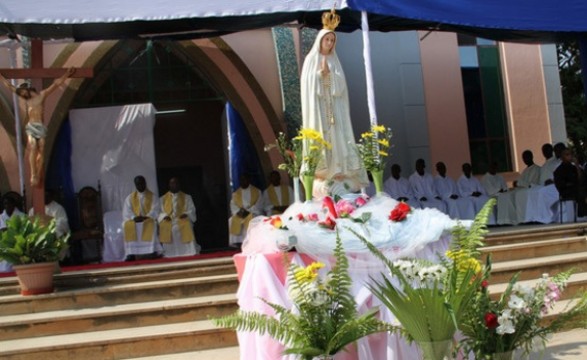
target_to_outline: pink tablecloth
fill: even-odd
[[[234,261],[237,268],[240,283],[237,295],[240,309],[244,311],[254,311],[272,315],[274,311],[259,298],[290,308],[292,305],[287,293],[285,282],[287,275],[288,261],[301,265],[309,264],[313,259],[306,255],[293,252],[284,255],[280,253],[249,255],[238,254],[234,256]],[[336,356],[334,360],[411,360],[420,358],[415,347],[409,345],[397,335],[384,333],[370,336],[359,340],[356,346]],[[298,358],[291,356],[282,356],[283,346],[268,336],[261,336],[255,333],[243,332],[238,332],[241,360],[293,360]],[[385,272],[385,268],[383,264],[379,267],[375,266],[367,271],[350,268],[349,272],[353,281],[352,292],[360,312],[364,312],[374,307],[379,307],[381,319],[388,322],[395,322],[394,316],[371,293],[366,286],[371,276],[381,276],[381,271]],[[430,244],[425,248],[417,252],[412,256],[435,260],[438,253],[443,253],[448,248],[449,238],[445,237],[440,240]]]

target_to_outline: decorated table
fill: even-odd
[[[376,307],[380,308],[378,318],[390,323],[397,323],[392,315],[367,288],[372,278],[387,276],[385,266],[369,252],[359,239],[359,235],[372,243],[391,260],[407,257],[413,257],[436,260],[438,254],[443,254],[449,246],[450,230],[457,223],[435,209],[412,209],[397,221],[391,220],[399,202],[386,196],[378,196],[370,200],[355,196],[335,202],[331,199],[294,204],[278,217],[257,217],[251,222],[242,253],[233,256],[240,282],[237,296],[240,309],[272,315],[274,310],[261,299],[288,308],[292,306],[287,287],[287,274],[290,263],[305,265],[317,260],[325,264],[324,273],[332,266],[334,244],[338,235],[341,239],[349,264],[349,274],[352,280],[352,294],[361,313]],[[418,359],[416,346],[408,345],[398,334],[379,333],[360,339],[355,347],[336,355],[335,360],[359,359],[364,360],[399,359]],[[295,359],[295,356],[282,356],[283,346],[266,335],[262,336],[252,332],[238,332],[241,359],[273,360],[278,359]],[[294,246],[296,251],[288,251]]]

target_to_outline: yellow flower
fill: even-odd
[[[380,133],[382,133],[386,131],[385,127],[382,125],[376,125],[378,126],[373,126],[373,131]]]
[[[321,149],[319,147],[315,145],[312,145],[309,147],[310,151],[317,151]]]
[[[313,262],[313,263],[304,268],[301,267],[295,270],[294,275],[295,280],[299,284],[307,283],[311,282],[315,280],[317,276],[317,270],[324,267],[324,264],[319,262]]]
[[[361,135],[361,136],[363,139],[367,138],[371,138],[375,135],[371,132],[366,132],[362,134]]]
[[[379,138],[378,143],[381,145],[385,147],[389,147],[389,141],[386,139],[380,139]]]
[[[387,157],[388,155],[388,153],[384,151],[380,150],[378,152],[380,156],[382,156]]]
[[[463,250],[453,251],[449,250],[446,252],[446,256],[456,262],[459,272],[465,272],[472,268],[474,273],[480,272],[482,268],[480,262],[476,259],[467,255]]]
[[[322,139],[321,138],[321,142],[327,149],[331,150],[329,149],[332,149],[332,145],[328,142]]]
[[[304,128],[299,131],[299,132],[303,139],[304,138],[305,139],[318,140],[322,138],[321,134],[317,131],[313,129],[308,128]]]

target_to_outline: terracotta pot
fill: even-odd
[[[12,267],[16,273],[21,289],[21,295],[33,295],[49,293],[53,293],[53,276],[56,266],[56,262],[49,262],[45,263],[41,263],[22,265],[16,265]]]

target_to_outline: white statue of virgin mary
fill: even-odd
[[[332,150],[324,152],[323,160],[319,164],[315,175],[314,196],[326,195],[330,193],[341,195],[350,192],[355,192],[368,185],[368,179],[363,164],[356,147],[350,116],[348,92],[344,73],[335,50],[336,38],[334,31],[338,21],[334,25],[325,21],[326,13],[323,17],[324,29],[320,30],[313,45],[304,62],[301,75],[301,98],[303,127],[316,130],[322,134],[323,138],[332,145]]]

